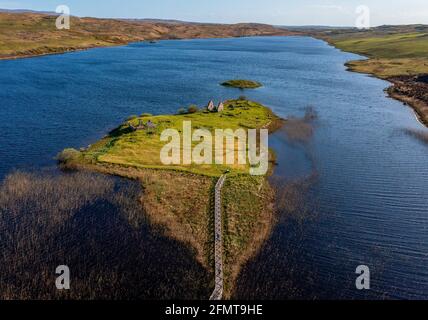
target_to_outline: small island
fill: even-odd
[[[236,79],[238,80],[230,80],[222,83],[221,85],[224,86],[237,88],[242,89],[255,89],[263,86],[262,85],[262,84],[258,82],[250,80]]]

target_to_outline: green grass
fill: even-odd
[[[81,153],[77,160],[74,153],[72,161],[78,161],[96,164],[112,164],[140,168],[162,169],[183,171],[210,176],[218,176],[230,169],[232,173],[249,173],[250,165],[222,165],[210,164],[198,165],[194,164],[188,165],[163,165],[160,159],[161,150],[167,142],[160,142],[161,133],[166,129],[175,129],[182,133],[184,121],[192,121],[192,130],[201,129],[207,129],[214,135],[215,129],[230,129],[235,130],[241,128],[247,129],[254,128],[260,128],[273,123],[279,119],[267,107],[255,102],[244,100],[232,100],[225,103],[225,110],[219,113],[215,112],[208,112],[206,109],[190,114],[149,116],[133,118],[130,123],[136,126],[141,118],[145,123],[150,120],[158,126],[153,130],[131,131],[127,122],[123,124],[113,131],[109,135]],[[194,146],[199,143],[195,142]]]
[[[428,73],[428,33],[424,32],[399,33],[379,33],[377,30],[372,32],[350,33],[338,34],[327,38],[330,43],[337,47],[345,51],[352,52],[364,55],[370,58],[368,60],[354,61],[347,63],[351,70],[359,72],[372,74],[382,78],[404,75],[412,75]]]
[[[399,59],[372,59],[355,61],[351,61],[346,64],[351,71],[363,73],[372,74],[380,78],[385,79],[392,77],[406,75],[413,75],[424,74],[428,73],[428,59],[420,58],[401,58]]]
[[[246,80],[238,79],[236,80],[230,80],[222,83],[221,85],[226,86],[242,89],[253,89],[258,88],[262,86],[262,84],[258,82],[250,80]]]
[[[398,34],[379,36],[358,37],[354,39],[352,38],[343,40],[333,41],[336,46],[346,51],[356,52],[370,57],[384,59],[421,58],[428,58],[428,34],[424,33],[411,33],[409,34]]]

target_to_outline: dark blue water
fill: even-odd
[[[404,129],[426,130],[417,121],[412,111],[398,102],[387,98],[383,90],[389,83],[365,75],[347,72],[343,63],[358,56],[341,52],[318,40],[298,37],[253,38],[175,41],[163,41],[156,44],[138,44],[22,60],[0,62],[0,118],[2,125],[0,140],[0,177],[17,168],[37,168],[56,165],[52,158],[65,147],[81,147],[96,141],[129,115],[145,113],[173,113],[181,107],[193,104],[205,105],[208,100],[234,98],[243,94],[235,89],[220,87],[219,82],[234,78],[248,78],[262,82],[264,87],[254,91],[245,91],[245,95],[270,107],[281,116],[301,116],[307,106],[312,105],[318,113],[316,133],[308,146],[302,147],[273,140],[279,149],[280,173],[289,177],[304,175],[307,170],[317,170],[318,178],[314,192],[318,203],[319,218],[306,224],[310,232],[303,238],[293,236],[293,223],[282,223],[276,229],[271,239],[281,251],[294,246],[302,270],[310,268],[316,276],[316,285],[311,286],[322,297],[357,297],[428,298],[428,146],[404,133]],[[357,292],[353,285],[355,268],[360,264],[367,264],[372,269],[372,290],[368,293]],[[279,276],[299,278],[299,274],[287,274],[287,260],[278,255],[278,263],[270,265]],[[246,277],[255,284],[268,283],[269,267],[264,265],[264,275]],[[265,291],[281,293],[267,287]]]

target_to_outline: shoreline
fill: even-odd
[[[155,224],[165,229],[163,234],[180,242],[194,252],[196,261],[205,267],[208,272],[213,273],[214,224],[213,219],[213,186],[217,178],[217,175],[207,175],[208,172],[194,172],[165,167],[161,168],[152,168],[129,164],[110,163],[97,160],[89,161],[81,158],[58,163],[61,168],[79,171],[86,171],[115,176],[138,181],[142,184],[144,192],[140,200],[145,210],[145,215]],[[275,205],[272,185],[269,180],[272,173],[274,164],[272,151],[269,151],[269,171],[263,176],[252,176],[248,173],[231,170],[222,192],[224,209],[223,216],[224,258],[224,299],[231,299],[236,288],[236,281],[243,266],[257,254],[272,231],[275,225]],[[257,129],[269,128],[269,136],[284,125],[284,120],[279,117],[268,107],[260,105],[266,112],[266,119]],[[183,187],[176,189],[177,183]],[[167,115],[172,118],[180,115]]]
[[[28,59],[47,56],[56,55],[60,55],[69,53],[85,51],[93,49],[102,48],[109,48],[127,46],[132,43],[142,43],[152,41],[159,41],[182,40],[195,40],[199,39],[203,40],[216,39],[228,39],[241,38],[264,37],[277,37],[275,36],[284,37],[295,36],[299,34],[294,34],[284,30],[284,34],[265,34],[242,36],[231,36],[205,37],[195,37],[173,38],[165,37],[167,38],[157,38],[132,41],[121,43],[103,44],[85,47],[78,48],[74,47],[66,47],[61,50],[54,52],[49,52],[33,54],[13,54],[9,56],[0,56],[0,61],[10,61],[22,59]]]
[[[400,91],[402,90],[403,84],[395,80],[391,79],[386,79],[393,84],[387,90],[388,96],[401,102],[405,105],[409,107],[413,110],[418,121],[423,125],[428,128],[428,100],[427,102],[411,95],[401,94]],[[417,86],[416,84],[407,84],[413,88]],[[403,85],[406,86],[406,84]]]
[[[411,80],[419,75],[407,75],[383,77],[374,72],[370,72],[358,69],[359,63],[371,61],[376,58],[356,52],[343,50],[327,37],[318,37],[314,35],[306,35],[309,37],[324,41],[329,45],[341,51],[342,52],[356,54],[367,59],[346,61],[345,65],[347,71],[368,75],[381,80],[388,81],[391,85],[384,89],[388,97],[395,100],[412,109],[418,122],[427,128],[428,128],[428,100],[426,101],[416,98],[412,95],[408,95],[400,93],[403,87],[408,89],[404,90],[410,92],[415,89],[419,85],[424,85]],[[400,78],[407,78],[408,82],[396,80]],[[428,93],[428,84],[426,84],[426,89]]]
[[[389,87],[385,88],[386,93],[389,98],[396,100],[400,102],[404,105],[411,108],[413,111],[417,120],[424,126],[428,128],[428,102],[421,99],[417,98],[412,95],[408,95],[401,93],[403,89],[408,92],[415,90],[420,83],[410,80],[412,78],[417,77],[417,75],[411,76],[386,77],[386,78],[379,76],[374,73],[365,72],[357,69],[351,64],[360,61],[365,61],[363,60],[357,60],[355,61],[349,61],[345,63],[346,68],[347,66],[347,71],[352,72],[359,73],[371,76],[378,79],[386,81],[390,83]],[[401,77],[408,77],[408,81],[402,81],[396,80]],[[368,61],[373,58],[368,57]],[[428,91],[428,84],[427,89]]]
[[[92,49],[97,48],[127,45],[131,43],[148,41],[194,39],[227,38],[263,36],[284,36],[296,34],[296,32],[289,31],[269,24],[253,23],[220,24],[200,23],[196,24],[183,21],[171,23],[166,20],[147,21],[143,20],[83,17],[70,16],[70,29],[60,30],[54,28],[58,14],[38,12],[0,12],[0,19],[5,30],[0,35],[0,43],[5,44],[0,47],[0,60],[11,60]]]
[[[415,107],[419,104],[424,102],[420,101],[422,100],[417,100],[407,96],[392,93],[392,94],[388,92],[388,97],[389,97],[396,100],[401,102],[406,106],[410,107],[413,111],[415,118],[421,125],[427,127],[428,129],[428,120],[424,120],[419,110],[419,107]],[[427,108],[428,104],[424,104],[421,108]],[[386,90],[393,88],[395,87],[393,85]]]
[[[69,53],[85,51],[98,48],[121,47],[119,46],[125,45],[129,45],[127,44],[118,44],[116,45],[114,44],[110,46],[109,45],[84,47],[85,48],[66,48],[66,50],[55,52],[49,52],[37,54],[15,55],[13,55],[9,57],[1,57],[0,55],[0,61],[11,61],[23,59],[27,59],[56,55],[61,55]]]

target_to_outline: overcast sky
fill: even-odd
[[[81,16],[131,18],[150,18],[173,19],[192,21],[228,23],[245,22],[256,22],[280,25],[319,25],[354,26],[357,14],[354,12],[359,5],[366,5],[370,8],[372,25],[393,24],[408,24],[419,23],[428,24],[428,0],[367,0],[363,1],[357,0],[101,0],[5,0],[0,0],[0,8],[7,9],[27,9],[49,11],[54,11],[57,5],[68,5],[71,10],[71,14]]]

